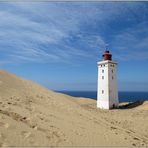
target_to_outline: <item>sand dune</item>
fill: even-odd
[[[0,146],[148,146],[148,102],[142,102],[144,103],[133,107],[126,107],[116,110],[101,110],[96,108],[96,101],[94,100],[82,98],[76,98],[66,95],[54,92],[49,90],[34,83],[30,81],[24,80],[16,76],[4,71],[0,71]]]

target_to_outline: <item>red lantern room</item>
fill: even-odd
[[[112,60],[112,54],[109,53],[109,50],[105,50],[104,54],[102,56],[104,61],[105,60]]]

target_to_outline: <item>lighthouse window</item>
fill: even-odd
[[[112,72],[113,74],[113,70],[112,68]]]
[[[102,76],[102,79],[104,79],[104,76]]]
[[[102,90],[102,94],[104,94],[104,90]]]
[[[113,79],[114,79],[113,75],[112,78]]]
[[[102,73],[104,73],[104,70],[102,70]]]

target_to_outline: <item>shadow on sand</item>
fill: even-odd
[[[119,109],[129,109],[134,108],[143,104],[144,102],[145,101],[138,100],[138,101],[128,103],[128,104],[121,105],[120,104]]]

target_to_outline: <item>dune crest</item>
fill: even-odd
[[[148,102],[145,102],[141,105],[134,108],[129,109],[109,110],[111,111],[96,109],[96,101],[94,100],[82,98],[76,98],[66,95],[59,93],[54,92],[47,89],[33,82],[22,79],[16,76],[5,71],[0,71],[0,146],[148,146]]]

